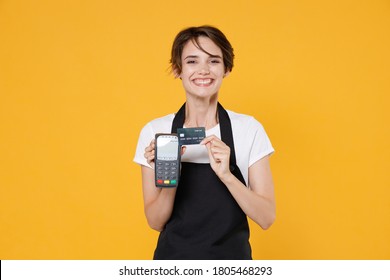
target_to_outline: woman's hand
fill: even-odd
[[[207,147],[209,155],[210,164],[213,170],[220,179],[231,175],[230,166],[230,147],[224,143],[224,142],[214,135],[204,138],[200,144],[204,144]]]
[[[149,145],[145,149],[144,157],[146,158],[148,164],[154,169],[154,165],[155,151],[155,139],[153,139]]]

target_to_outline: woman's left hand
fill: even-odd
[[[231,174],[230,169],[230,147],[227,145],[220,139],[214,135],[212,135],[203,139],[201,143],[207,147],[209,156],[210,164],[213,170],[220,179],[227,176]]]

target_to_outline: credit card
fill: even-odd
[[[179,144],[180,146],[185,145],[190,145],[199,144],[205,137],[206,136],[205,131],[205,127],[198,127],[194,128],[178,128],[177,130],[177,134],[179,138]]]

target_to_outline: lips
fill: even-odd
[[[196,78],[198,79],[194,79],[193,82],[195,85],[200,86],[208,86],[212,84],[214,80],[209,78],[205,79]]]

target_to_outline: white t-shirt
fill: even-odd
[[[263,127],[254,117],[237,113],[227,110],[232,125],[234,145],[236,157],[236,162],[248,186],[248,171],[250,166],[265,156],[272,154],[274,150],[270,141]],[[146,166],[151,167],[144,156],[145,149],[155,137],[155,133],[170,133],[173,120],[175,115],[170,113],[169,115],[153,120],[145,125],[141,131],[136,150],[134,162]],[[204,163],[209,163],[207,148],[203,145],[187,145],[186,150],[181,159],[182,162]],[[218,125],[206,131],[206,136],[215,135],[221,139],[219,123]]]

